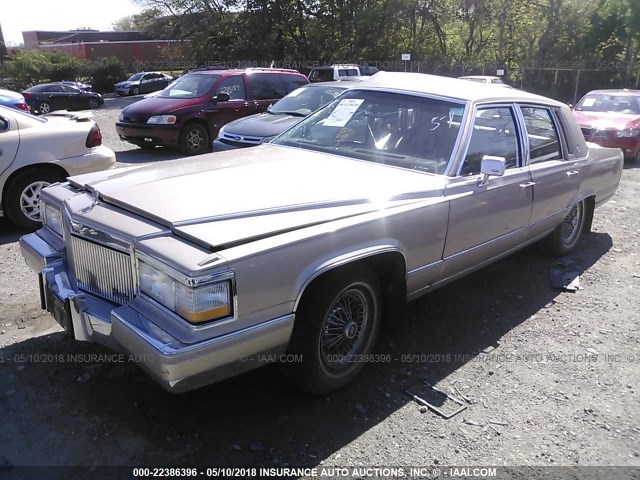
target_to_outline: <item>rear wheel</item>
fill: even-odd
[[[365,364],[363,357],[372,351],[380,328],[381,314],[380,289],[378,279],[372,271],[364,265],[329,275],[319,280],[305,296],[298,310],[288,353],[300,356],[301,361],[289,362],[283,365],[283,372],[291,381],[304,390],[314,393],[324,394],[346,386],[356,377]]]
[[[583,200],[573,206],[561,224],[557,226],[547,239],[547,246],[551,253],[557,256],[563,256],[573,251],[576,247],[584,235],[590,230],[593,213],[593,208],[590,202]]]
[[[37,109],[40,114],[47,114],[51,112],[51,108],[50,104],[46,102],[42,102],[38,107],[38,109]]]
[[[35,230],[41,226],[39,201],[41,190],[53,183],[57,182],[64,181],[64,177],[54,172],[44,169],[32,169],[24,172],[12,179],[6,191],[4,204],[9,219],[16,225],[21,228],[28,230]]]
[[[201,125],[197,123],[189,123],[182,129],[180,140],[180,148],[182,152],[188,155],[198,155],[207,152],[209,148],[209,136],[205,128]]]
[[[638,150],[633,160],[634,163],[638,165],[640,165],[640,147],[639,145]]]

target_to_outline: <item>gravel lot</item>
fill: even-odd
[[[25,478],[17,466],[31,465],[266,466],[511,465],[607,465],[640,466],[640,316],[636,294],[640,284],[639,234],[640,230],[640,167],[627,164],[615,199],[596,211],[593,232],[570,259],[579,268],[581,289],[574,293],[553,290],[548,280],[552,260],[534,246],[410,304],[407,326],[382,335],[376,352],[389,355],[390,361],[368,365],[355,384],[330,396],[314,397],[293,390],[281,377],[275,365],[181,396],[163,392],[131,362],[108,363],[100,360],[108,350],[68,340],[52,318],[40,310],[37,279],[22,260],[17,241],[21,233],[0,218],[0,468],[0,478]],[[177,158],[178,153],[159,149],[148,153],[120,141],[113,126],[121,107],[135,99],[113,98],[95,113],[107,145],[116,151],[120,166]],[[448,420],[419,407],[404,391],[407,386],[424,379],[465,400],[466,410]],[[41,478],[71,478],[54,470]]]

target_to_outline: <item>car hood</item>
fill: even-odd
[[[278,135],[297,123],[303,119],[303,117],[279,114],[261,113],[236,120],[224,126],[224,133],[232,135],[266,137]]]
[[[586,112],[573,110],[574,116],[580,126],[585,126],[600,129],[623,129],[632,127],[640,124],[640,115],[636,114],[626,114],[615,112]]]
[[[138,117],[139,116],[147,116],[170,113],[194,104],[202,103],[202,98],[186,99],[174,99],[161,97],[155,96],[157,97],[145,98],[126,107],[122,111],[122,113],[128,116]]]
[[[215,249],[330,221],[431,199],[437,201],[442,195],[446,178],[368,162],[343,158],[333,155],[274,145],[263,145],[251,149],[216,153],[166,162],[159,166],[152,165],[72,177],[69,181],[78,188],[88,188],[97,192],[104,201],[170,227],[175,233]]]

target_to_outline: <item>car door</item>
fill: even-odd
[[[243,74],[238,74],[225,77],[219,80],[214,90],[213,97],[221,93],[226,93],[230,97],[229,101],[211,102],[211,108],[207,111],[207,116],[213,138],[217,135],[218,130],[224,125],[234,120],[248,115],[252,112],[250,103],[247,99],[247,90]]]
[[[0,112],[0,177],[6,171],[13,162],[17,154],[20,141],[19,131],[17,123],[13,118],[3,112]]]
[[[76,110],[85,108],[87,103],[86,99],[80,90],[74,87],[66,85],[60,85],[66,95],[66,108],[72,110]]]
[[[458,273],[477,264],[483,260],[493,257],[510,248],[518,242],[517,238],[526,232],[533,204],[530,172],[523,159],[523,143],[517,127],[517,119],[514,106],[483,106],[476,109],[473,126],[464,159],[457,176],[445,189],[445,196],[450,199],[449,223],[444,251],[446,276]],[[489,177],[485,183],[481,182],[480,165],[484,155],[505,157],[506,167],[504,175]]]
[[[63,85],[51,85],[42,93],[43,101],[50,103],[51,111],[55,110],[66,109],[70,108],[70,94],[64,90]]]
[[[533,206],[530,223],[555,223],[554,216],[558,214],[564,217],[566,208],[570,205],[579,190],[581,180],[580,175],[581,161],[570,160],[561,140],[561,131],[558,127],[558,122],[552,110],[547,107],[522,105],[518,107],[521,112],[526,131],[526,141],[528,153],[528,161],[533,184]]]

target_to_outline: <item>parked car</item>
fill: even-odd
[[[576,105],[573,112],[586,140],[607,147],[621,148],[625,157],[640,164],[640,90],[616,89],[592,90],[584,96]]]
[[[201,154],[209,150],[221,126],[236,119],[265,111],[269,105],[308,82],[306,77],[294,70],[256,68],[244,70],[202,70],[190,72],[179,78],[155,97],[143,99],[123,109],[115,127],[121,139],[144,148],[157,146],[178,147],[186,155]]]
[[[231,122],[223,126],[219,131],[212,148],[217,151],[238,148],[249,147],[268,142],[281,133],[311,113],[334,99],[357,83],[341,82],[324,82],[313,84],[307,84],[293,91],[267,108],[266,112],[248,116]]]
[[[160,72],[140,72],[133,75],[126,80],[118,83],[114,85],[116,93],[123,96],[130,95],[137,95],[141,93],[147,93],[157,91],[164,89],[167,85],[173,81],[173,77]]]
[[[55,83],[40,84],[29,88],[23,91],[22,94],[33,112],[39,114],[46,114],[56,110],[72,110],[95,109],[104,104],[104,99],[99,93],[82,91],[70,85],[66,85],[61,82],[53,82]]]
[[[279,359],[286,375],[304,389],[324,394],[352,382],[371,355],[382,321],[399,322],[407,302],[543,238],[555,255],[571,253],[590,229],[594,210],[615,195],[624,160],[620,150],[587,145],[567,105],[519,90],[493,88],[448,78],[408,73],[383,73],[355,86],[266,145],[133,168],[72,177],[67,184],[48,187],[40,196],[46,212],[44,228],[21,239],[21,250],[29,265],[38,273],[46,308],[76,339],[100,343],[142,359],[139,365],[169,391],[187,390]]]
[[[63,181],[68,176],[112,168],[115,163],[115,156],[113,151],[101,145],[102,139],[99,127],[87,114],[60,113],[39,117],[13,109],[0,106],[0,216],[7,215],[14,224],[25,229],[35,230],[41,226],[39,199],[42,188],[50,184]]]
[[[0,89],[0,105],[9,107],[13,108],[27,112],[30,112],[30,108],[27,104],[23,95],[19,93],[8,90]]]
[[[366,66],[362,66],[355,64],[337,64],[329,66],[322,66],[314,67],[310,72],[308,78],[311,83],[331,81],[335,81],[345,77],[362,76],[371,76],[379,71],[376,67]]]
[[[470,76],[465,76],[457,77],[460,79],[472,81],[480,83],[494,84],[507,86],[500,77],[496,76],[474,75],[468,75]]]

